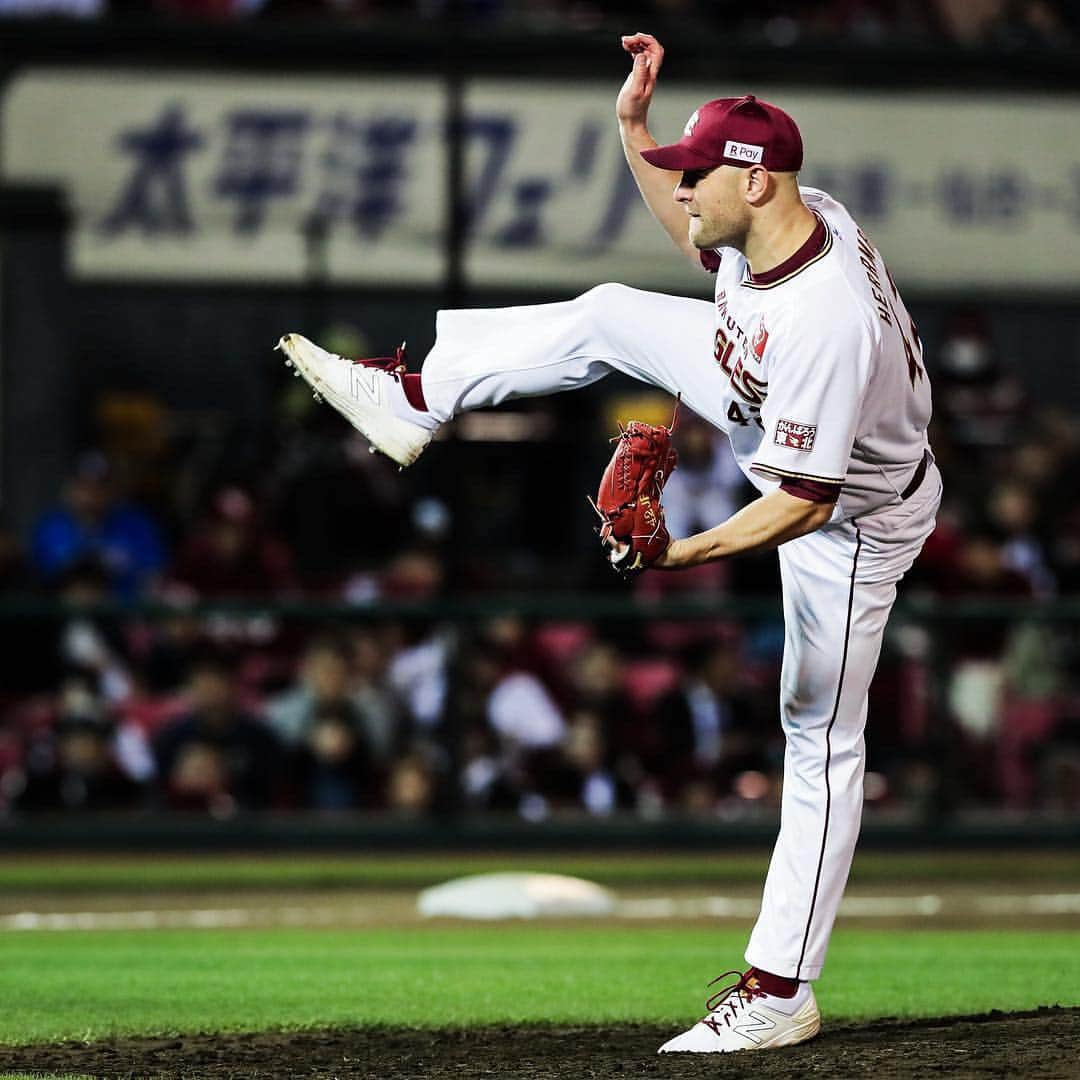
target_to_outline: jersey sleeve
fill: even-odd
[[[847,474],[864,395],[869,378],[873,346],[871,331],[860,319],[843,322],[829,318],[836,306],[823,304],[817,310],[822,317],[793,322],[783,341],[770,342],[781,352],[769,357],[768,393],[762,409],[763,437],[750,468],[754,473],[773,480],[803,480],[827,484],[842,484]]]

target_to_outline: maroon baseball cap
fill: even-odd
[[[677,143],[641,151],[641,156],[650,164],[663,169],[679,172],[709,168],[722,164],[743,167],[759,164],[772,171],[795,172],[801,167],[803,159],[802,139],[795,121],[784,111],[751,95],[738,98],[723,98],[708,102],[695,111],[688,120],[682,137]]]

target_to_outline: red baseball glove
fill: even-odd
[[[664,485],[677,463],[677,453],[671,445],[671,436],[675,425],[674,418],[670,428],[631,421],[612,441],[618,445],[603,475],[595,502],[589,499],[602,520],[598,531],[609,561],[615,570],[626,579],[636,576],[659,558],[669,545],[671,538],[665,525],[661,498]]]

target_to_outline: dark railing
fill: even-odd
[[[698,596],[651,598],[615,594],[536,593],[476,594],[418,601],[382,599],[368,603],[285,598],[207,600],[189,603],[157,600],[118,601],[82,606],[31,595],[0,597],[0,633],[21,617],[64,618],[74,615],[134,618],[157,620],[182,614],[199,617],[217,615],[272,616],[303,621],[414,619],[428,621],[472,621],[512,614],[523,618],[590,621],[615,618],[700,619],[766,619],[780,616],[779,597],[720,597]],[[999,622],[1080,623],[1080,598],[1003,600],[976,598],[950,599],[928,596],[914,596],[900,600],[892,611],[891,624],[914,621],[932,626],[969,622]]]

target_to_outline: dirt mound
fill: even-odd
[[[369,1078],[373,1080],[453,1080],[521,1078],[532,1080],[629,1080],[634,1077],[694,1079],[745,1077],[748,1058],[744,1053],[725,1057],[656,1056],[656,1047],[673,1033],[648,1024],[604,1027],[536,1026],[427,1031],[376,1028],[240,1035],[200,1035],[171,1038],[129,1038],[24,1047],[0,1047],[0,1070],[75,1073],[114,1078],[261,1078]],[[1072,1080],[1080,1075],[1080,1009],[1049,1007],[1026,1013],[1002,1013],[912,1022],[885,1019],[866,1024],[832,1025],[818,1038],[800,1047],[752,1054],[754,1080],[845,1080],[936,1075],[953,1080],[1023,1077],[1027,1080]]]

